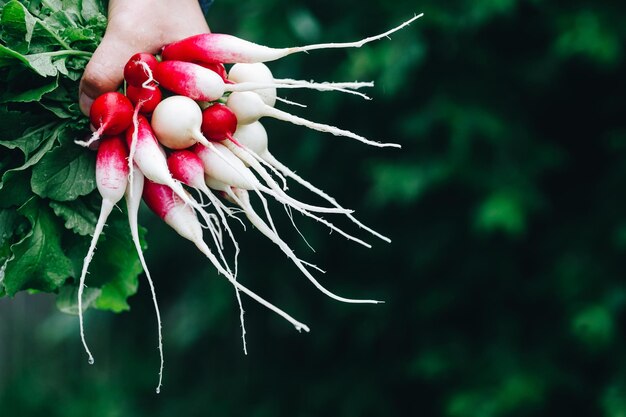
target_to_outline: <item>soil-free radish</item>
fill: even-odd
[[[144,190],[143,197],[148,207],[160,217],[181,236],[195,244],[198,249],[206,256],[222,275],[224,275],[235,288],[284,318],[292,324],[299,331],[303,330],[309,332],[309,327],[298,321],[285,312],[262,298],[239,283],[225,270],[219,266],[219,263],[202,238],[202,227],[192,209],[180,199],[172,189],[165,185],[155,183],[151,181],[147,180],[144,186]]]
[[[164,47],[162,54],[163,60],[172,60],[195,61],[223,63],[251,63],[272,61],[294,53],[303,52],[320,49],[360,47],[370,42],[387,37],[393,33],[405,27],[424,15],[420,14],[392,29],[381,34],[363,39],[356,42],[315,44],[306,46],[286,48],[272,48],[260,45],[226,34],[209,33],[197,35],[170,44]]]
[[[154,78],[153,74],[158,62],[154,55],[147,53],[137,53],[131,57],[124,67],[124,78],[129,85],[136,87],[142,87],[150,89],[155,87],[151,84],[154,82]]]
[[[128,168],[127,161],[128,153],[125,142],[120,136],[112,136],[102,140],[98,149],[96,160],[96,172],[95,172],[97,188],[102,198],[102,203],[100,212],[93,236],[87,253],[84,259],[78,287],[78,308],[81,339],[88,356],[89,363],[93,365],[94,359],[85,340],[83,318],[82,299],[85,283],[86,275],[95,250],[98,239],[103,230],[105,223],[113,208],[123,197],[128,183]]]
[[[127,97],[120,93],[116,92],[111,92],[100,95],[91,105],[89,118],[91,124],[96,130],[88,141],[76,141],[77,144],[87,147],[104,135],[117,135],[124,132],[130,125],[132,121],[133,111],[133,106]]]

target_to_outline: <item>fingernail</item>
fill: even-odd
[[[84,114],[88,116],[92,103],[95,100],[88,96],[84,93],[80,93],[79,100],[79,104],[80,108],[83,113]]]

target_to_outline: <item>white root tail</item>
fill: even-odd
[[[159,307],[157,300],[155,287],[148,268],[144,258],[139,238],[138,229],[138,211],[141,201],[141,192],[143,188],[144,179],[143,175],[133,163],[130,173],[136,168],[137,172],[133,178],[135,191],[139,191],[138,193],[132,194],[131,182],[129,185],[126,196],[129,224],[132,239],[149,285],[157,319],[158,337],[158,347],[160,358],[160,364],[158,382],[156,391],[157,395],[160,391],[162,384],[164,365],[163,339],[162,334],[162,324]]]
[[[253,225],[281,249],[285,253],[316,288],[329,297],[338,301],[349,303],[380,303],[376,300],[364,300],[344,298],[333,293],[328,290],[319,283],[304,266],[302,262],[282,239],[268,227],[256,213],[249,202],[248,195],[244,190],[231,190],[230,196],[236,203],[242,207]]]
[[[341,207],[334,198],[327,194],[322,190],[316,187],[298,175],[278,160],[268,151],[263,154],[263,158],[271,165],[280,171],[286,176],[293,179],[303,186],[332,204],[336,207],[341,208]],[[367,226],[354,217],[351,213],[346,213],[347,217],[356,224],[373,235],[388,243],[392,240]]]
[[[387,37],[393,33],[402,29],[423,16],[423,12],[406,21],[400,25],[381,34],[365,38],[356,42],[332,43],[328,43],[316,44],[298,47],[286,48],[288,50],[288,54],[299,52],[305,52],[320,49],[343,48],[358,48],[368,43]]]
[[[332,134],[336,136],[342,136],[351,138],[372,146],[379,147],[386,147],[401,148],[401,144],[391,143],[386,143],[373,141],[349,131],[332,126],[311,121],[271,107],[267,106],[264,109],[264,115],[305,127],[315,130]]]
[[[106,221],[114,206],[113,202],[107,199],[103,199],[99,216],[87,254],[84,259],[81,275],[79,281],[78,296],[77,298],[81,341],[88,356],[88,364],[94,364],[94,358],[87,344],[84,332],[84,325],[82,301],[86,277],[87,272],[95,251],[98,239],[102,232]]]

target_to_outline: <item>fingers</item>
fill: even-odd
[[[123,79],[123,69],[125,64],[134,53],[129,44],[113,35],[105,35],[101,43],[94,53],[86,68],[80,83],[79,92],[79,103],[81,111],[87,116],[93,100],[103,93],[117,90],[121,84]]]

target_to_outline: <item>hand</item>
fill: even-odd
[[[87,115],[94,99],[105,92],[115,91],[123,81],[123,68],[130,57],[137,52],[157,53],[163,45],[197,34],[210,32],[197,0],[131,0],[110,0],[109,4],[107,29],[103,39],[87,66],[80,83],[79,103],[82,112]]]

